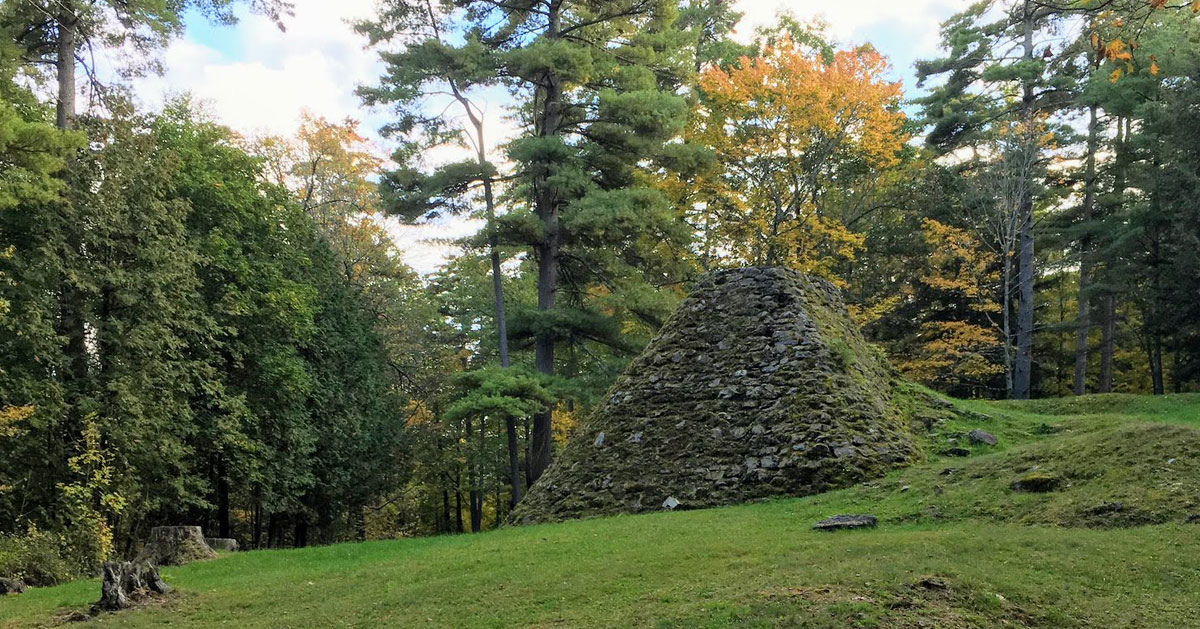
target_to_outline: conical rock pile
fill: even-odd
[[[880,351],[865,342],[832,284],[781,268],[747,268],[712,273],[701,280],[652,342],[613,385],[606,403],[578,427],[563,451],[514,512],[513,522],[528,523],[610,514],[725,505],[769,497],[807,495],[853,484],[914,460],[920,454],[906,421],[891,401],[891,371]]]

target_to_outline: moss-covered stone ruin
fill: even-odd
[[[725,505],[769,497],[809,495],[879,476],[920,456],[917,441],[891,397],[892,373],[882,353],[866,342],[850,318],[836,288],[826,282],[781,268],[747,268],[715,272],[702,279],[651,343],[614,384],[605,403],[580,425],[562,452],[513,514],[514,522],[529,523],[610,514]]]

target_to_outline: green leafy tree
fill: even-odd
[[[507,426],[538,412],[553,401],[551,395],[541,386],[536,378],[511,369],[484,368],[460,373],[453,380],[453,396],[443,412],[445,422],[462,422],[468,453],[465,463],[468,469],[471,529],[475,533],[482,529],[483,503],[489,457],[488,432],[489,422],[502,422]]]

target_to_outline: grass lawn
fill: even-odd
[[[146,609],[101,616],[94,623],[127,627],[264,627],[377,626],[480,627],[1200,627],[1200,524],[1183,524],[1186,514],[1200,512],[1200,396],[1110,396],[1022,403],[963,403],[975,413],[947,423],[929,434],[930,462],[855,488],[811,497],[718,509],[608,518],[502,530],[484,534],[225,555],[216,560],[163,571],[177,593]],[[98,597],[99,583],[90,580],[0,599],[0,627],[52,626],[67,610],[83,608]],[[811,531],[812,522],[835,513],[873,512],[882,521],[876,530],[829,533]],[[944,443],[965,444],[965,433],[980,427],[1001,438],[997,447],[971,446],[973,456],[961,458],[936,455]],[[1055,492],[1034,495],[1012,491],[1011,484],[1030,472],[1054,476],[1060,484]]]

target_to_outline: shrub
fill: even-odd
[[[25,534],[16,534],[0,535],[0,577],[21,580],[31,586],[47,586],[65,582],[85,575],[80,570],[79,562],[71,559],[71,545],[59,534],[40,530],[31,524]]]

